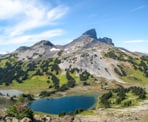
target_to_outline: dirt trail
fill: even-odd
[[[145,102],[141,102],[139,106],[132,107],[120,109],[100,109],[96,110],[96,115],[82,116],[79,115],[79,118],[80,116],[82,122],[148,122],[148,100],[143,101]]]

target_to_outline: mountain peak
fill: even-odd
[[[113,43],[111,38],[106,37],[100,38],[98,40],[96,30],[93,28],[86,31],[86,32],[81,35],[86,35],[93,38],[98,41],[103,42],[107,44],[114,45],[114,43]]]
[[[114,43],[113,43],[111,38],[105,37],[101,38],[99,38],[98,41],[105,42],[103,43],[109,44],[114,46]]]
[[[54,46],[50,41],[46,40],[41,40],[41,41],[37,43],[34,45],[32,46],[38,46],[36,45],[45,46]]]
[[[97,39],[97,34],[95,29],[93,28],[91,29],[90,29],[83,33],[82,35],[86,35],[91,37]]]

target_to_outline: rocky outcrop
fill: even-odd
[[[18,60],[39,60],[39,59],[51,57],[59,51],[61,49],[59,49],[53,44],[49,41],[45,40],[43,40],[39,42],[30,47],[26,47],[24,46],[17,49],[12,53],[16,54],[16,55],[18,58]]]
[[[24,51],[29,50],[27,49],[31,49],[29,47],[23,46],[21,47],[18,48],[18,50],[17,48],[15,52],[19,52],[17,53]]]
[[[97,34],[95,29],[91,29],[85,32],[79,37],[78,38],[73,40],[73,41],[66,45],[65,44],[65,49],[70,49],[75,51],[84,49],[85,47],[85,49],[90,48],[97,47],[95,46],[101,47],[98,45],[102,45],[106,46],[104,45],[114,46],[114,43],[113,43],[111,38],[106,37],[100,38],[98,40],[97,35]]]
[[[41,48],[50,47],[51,48],[55,46],[49,41],[45,40],[41,40],[41,41],[37,43],[30,47],[22,46],[17,49],[16,49],[15,53],[19,53],[24,52],[28,50],[36,49],[37,48]]]
[[[33,121],[29,118],[25,117],[24,118],[19,121],[21,122],[31,122]]]
[[[37,46],[38,47],[45,46],[49,46],[53,47],[55,45],[50,42],[51,41],[45,40],[41,40],[41,41],[32,46],[32,48]]]
[[[5,116],[0,114],[0,122],[32,122],[30,121],[37,122],[147,122],[148,111],[147,100],[142,104],[141,108],[140,106],[131,107],[129,108],[113,109],[98,109],[96,112],[98,113],[95,115],[88,115],[82,116],[84,115],[78,115],[74,116],[66,115],[63,117],[55,117],[47,115],[34,115],[34,120],[29,120],[31,119],[27,118],[26,117],[20,120],[17,119],[13,117]]]
[[[97,34],[95,29],[90,29],[82,34],[81,36],[76,39],[75,39],[70,43],[64,46],[56,46],[49,41],[47,40],[42,40],[39,42],[30,47],[23,46],[15,50],[13,53],[14,55],[15,53],[18,58],[18,60],[29,60],[27,61],[34,60],[39,60],[44,58],[48,58],[53,56],[58,52],[61,50],[65,50],[70,49],[75,51],[84,49],[85,48],[93,48],[95,46],[100,45],[100,43],[103,43],[109,45],[114,45],[112,41],[112,39],[106,37],[97,39]]]
[[[74,118],[73,116],[67,116],[69,115],[63,117],[62,122],[73,122]]]
[[[99,38],[98,41],[103,42],[107,44],[114,45],[114,43],[113,43],[111,38],[105,37],[101,38]]]
[[[53,118],[55,117],[45,116],[35,115],[34,120],[34,121],[41,122],[81,122],[80,118],[73,116],[67,115],[61,118],[60,116],[59,118],[57,117]]]
[[[31,122],[33,121],[29,118],[25,117],[24,118],[20,120],[14,117],[4,116],[5,117],[0,117],[0,122]]]
[[[88,36],[96,40],[107,44],[114,45],[114,43],[113,43],[111,38],[106,37],[100,38],[98,40],[97,35],[97,34],[95,29],[91,29],[82,34],[82,36],[85,35],[83,36]]]
[[[95,29],[91,29],[87,31],[82,34],[82,35],[86,35],[91,37],[92,38],[97,39],[97,34]]]
[[[82,122],[80,118],[76,117],[75,116],[73,122]]]

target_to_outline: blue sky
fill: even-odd
[[[60,44],[62,45],[67,43],[80,36],[84,32],[89,29],[94,28],[96,29],[98,37],[108,37],[112,39],[116,46],[125,48],[132,51],[138,51],[148,53],[148,0],[3,0],[0,4],[0,53],[4,53],[13,51],[17,48],[21,46],[30,46],[39,41],[44,39],[49,40],[55,44]]]

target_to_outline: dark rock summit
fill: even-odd
[[[50,42],[51,41],[45,40],[41,40],[41,41],[32,46],[32,47],[37,46],[51,46],[51,47],[55,45]]]
[[[99,38],[97,38],[97,34],[95,29],[94,28],[85,32],[79,37],[66,45],[62,46],[59,46],[55,45],[49,41],[47,40],[42,40],[39,42],[30,47],[26,47],[24,46],[17,49],[14,53],[17,54],[18,60],[27,60],[31,59],[32,60],[36,60],[40,58],[53,57],[51,56],[57,55],[55,54],[61,50],[66,50],[70,49],[72,51],[82,50],[83,48],[87,49],[97,47],[102,48],[106,46],[110,46],[114,45],[111,39],[107,37]],[[98,47],[101,45],[102,45],[102,47]],[[99,43],[102,42],[103,42],[103,44]]]
[[[49,41],[45,40],[41,40],[41,41],[37,43],[30,47],[26,47],[24,46],[19,48],[15,51],[14,52],[16,55],[17,53],[18,60],[31,60],[29,59],[33,60],[36,60],[42,58],[51,57],[59,51],[61,49],[59,49],[53,44]]]
[[[96,39],[97,39],[97,34],[95,29],[91,29],[82,34],[85,35],[89,36]]]
[[[16,52],[24,51],[30,49],[30,47],[22,46],[20,47],[17,49],[16,48]]]
[[[101,38],[100,38],[97,40],[111,45],[114,45],[114,43],[113,43],[111,38],[105,37]]]
[[[103,42],[107,44],[114,45],[114,43],[113,43],[111,38],[106,37],[100,38],[98,40],[96,31],[93,27],[93,29],[91,29],[82,34],[82,35],[86,35],[90,37],[95,39],[97,41]]]

